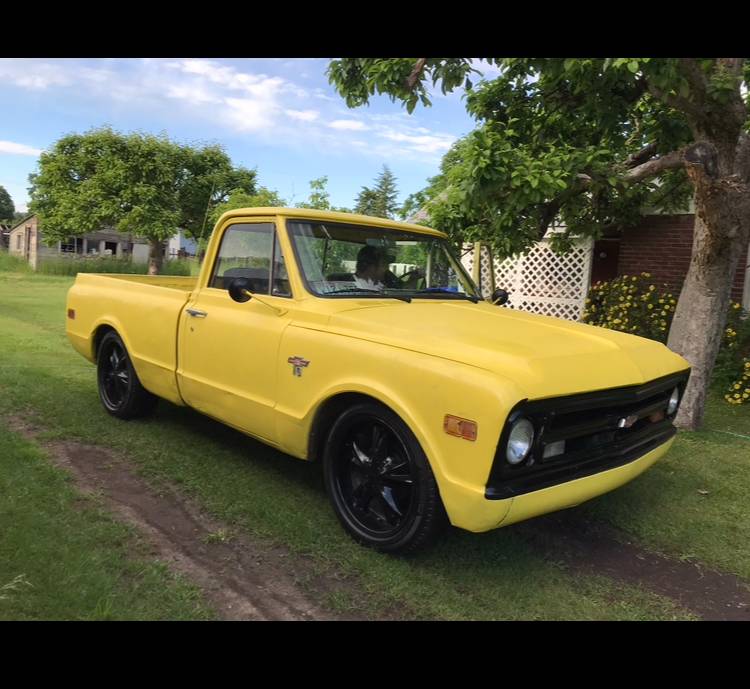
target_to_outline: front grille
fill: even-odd
[[[488,499],[505,499],[617,467],[634,460],[670,439],[677,432],[672,424],[674,416],[666,417],[666,409],[672,390],[678,386],[681,399],[689,374],[688,370],[637,386],[624,387],[570,396],[520,403],[511,411],[497,447],[485,494]],[[510,426],[520,415],[531,420],[535,428],[535,438],[529,457],[517,467],[506,461],[505,452]],[[565,440],[564,454],[543,458],[545,445]],[[623,427],[622,419],[627,419],[628,427]]]

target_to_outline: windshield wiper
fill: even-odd
[[[449,294],[461,298],[467,299],[473,303],[478,303],[479,301],[478,297],[466,293],[453,291],[448,289],[438,288],[429,288],[416,291],[416,294],[440,294],[438,295]]]
[[[410,303],[411,301],[411,297],[404,295],[395,294],[391,292],[384,291],[365,288],[353,287],[351,288],[344,288],[325,293],[327,295],[345,293],[369,293],[376,294],[380,296],[393,298]]]

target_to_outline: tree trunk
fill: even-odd
[[[668,346],[687,360],[693,369],[675,422],[678,427],[693,430],[700,426],[703,418],[706,395],[711,375],[721,343],[730,297],[731,287],[741,254],[750,233],[750,193],[747,186],[734,177],[712,179],[700,165],[687,169],[696,188],[695,197],[696,212],[691,264],[682,289],[668,339]]]
[[[150,242],[149,264],[148,271],[148,275],[157,275],[161,273],[163,262],[163,243],[161,240],[153,239]]]

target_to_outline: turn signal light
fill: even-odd
[[[69,308],[67,311],[67,315],[69,319],[75,319],[75,310]]]
[[[445,415],[444,420],[444,430],[447,434],[462,438],[471,441],[475,441],[477,437],[478,427],[476,422],[451,415]]]

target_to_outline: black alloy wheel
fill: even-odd
[[[446,521],[437,486],[428,462],[413,434],[398,416],[380,404],[365,402],[344,411],[335,422],[330,432],[324,455],[324,467],[326,487],[336,513],[343,526],[358,542],[385,552],[410,552],[422,547],[435,537]]]
[[[102,394],[105,405],[108,409],[115,410],[121,407],[129,392],[131,384],[128,367],[128,358],[125,350],[117,341],[110,341],[101,353],[102,375]]]
[[[112,415],[122,419],[127,419],[143,416],[153,411],[158,398],[143,388],[133,366],[126,348],[122,340],[116,332],[110,331],[103,337],[98,349],[97,362],[97,371],[99,395],[105,409]]]

